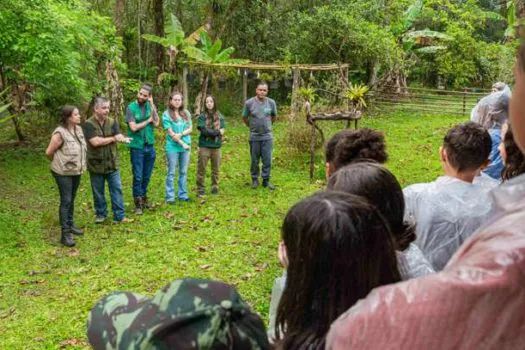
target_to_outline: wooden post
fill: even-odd
[[[311,134],[310,151],[310,180],[313,180],[315,165],[315,144],[316,136],[315,121],[312,120]]]
[[[188,86],[187,78],[188,74],[188,66],[186,65],[184,65],[183,70],[183,78],[182,76],[183,83],[183,90],[184,102],[184,106],[188,106],[189,105]]]
[[[247,88],[248,85],[247,80],[247,70],[245,69],[244,68],[241,72],[242,76],[243,92],[243,104],[248,99]]]
[[[467,92],[467,88],[464,88],[463,99],[463,115],[465,115],[466,111],[466,106]]]
[[[344,88],[348,88],[349,84],[348,75],[348,71],[349,71],[348,67],[344,67],[343,69],[342,67],[342,85]]]
[[[294,68],[293,71],[292,95],[291,100],[291,120],[294,121],[296,116],[297,110],[297,89],[299,88],[300,84],[300,69],[298,68]]]

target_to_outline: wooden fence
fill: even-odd
[[[489,94],[490,90],[467,88],[460,90],[450,90],[419,88],[405,88],[400,91],[392,87],[382,87],[381,90],[373,89],[369,91],[368,96],[370,107],[374,108],[394,110],[409,112],[419,112],[425,114],[438,114],[469,115],[471,110],[481,98]]]

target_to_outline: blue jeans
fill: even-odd
[[[489,129],[488,131],[491,137],[492,144],[492,148],[489,157],[490,163],[482,172],[497,180],[501,180],[501,175],[504,165],[498,148],[501,141],[501,129],[497,128],[493,129]]]
[[[130,148],[130,155],[133,177],[133,197],[143,197],[147,195],[147,189],[153,169],[156,156],[154,145],[145,145],[143,149]]]
[[[108,215],[107,206],[105,195],[105,182],[108,182],[110,196],[113,214],[113,219],[116,221],[121,221],[125,216],[123,195],[120,175],[119,170],[113,172],[108,174],[95,174],[90,172],[90,178],[94,201],[94,205],[96,216],[105,217]]]
[[[176,168],[178,167],[179,174],[178,175],[178,198],[182,200],[188,200],[187,185],[187,172],[190,156],[190,151],[181,152],[167,153],[166,154],[168,166],[168,169],[166,181],[166,201],[175,201],[175,196],[174,181]]]
[[[261,176],[263,180],[269,180],[271,173],[272,156],[273,146],[273,139],[257,141],[249,141],[250,146],[251,164],[251,174],[252,180],[258,179],[260,171],[259,164],[260,160],[262,160],[262,172]]]

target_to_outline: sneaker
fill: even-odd
[[[133,219],[130,219],[126,217],[122,218],[124,219],[118,220],[113,220],[112,224],[121,224],[130,223],[134,221]]]
[[[140,207],[136,207],[134,211],[135,215],[142,215],[143,213],[143,209]]]
[[[259,183],[257,179],[253,179],[252,182],[251,188],[254,189],[256,189],[259,185]]]
[[[191,200],[189,197],[187,198],[179,198],[179,201],[186,202],[190,202]]]
[[[276,189],[275,185],[274,185],[268,180],[263,180],[263,187],[266,188],[270,190],[274,190]]]
[[[198,190],[197,192],[197,196],[198,198],[202,198],[205,197],[205,191],[203,190]]]
[[[100,224],[104,223],[104,222],[106,219],[106,217],[102,216],[96,216],[95,221],[96,224]]]
[[[81,229],[75,226],[72,226],[71,229],[71,233],[78,236],[82,236],[84,233],[85,232]]]
[[[219,189],[216,187],[212,187],[211,192],[211,194],[216,195],[219,193]]]

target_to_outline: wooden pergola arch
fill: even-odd
[[[248,98],[248,93],[247,89],[248,85],[248,78],[247,76],[248,70],[254,70],[258,71],[267,70],[282,70],[280,71],[292,70],[292,77],[293,81],[292,86],[292,93],[290,111],[292,118],[295,118],[298,110],[298,105],[297,90],[300,86],[301,71],[309,71],[313,72],[318,71],[332,71],[339,70],[343,84],[348,85],[348,64],[286,64],[264,63],[229,64],[210,63],[197,62],[190,63],[199,66],[215,67],[236,68],[241,70],[243,89],[243,102]],[[183,96],[187,99],[188,93],[187,74],[188,76],[188,65],[185,65],[183,69]],[[186,100],[185,105],[188,105],[188,101]]]

